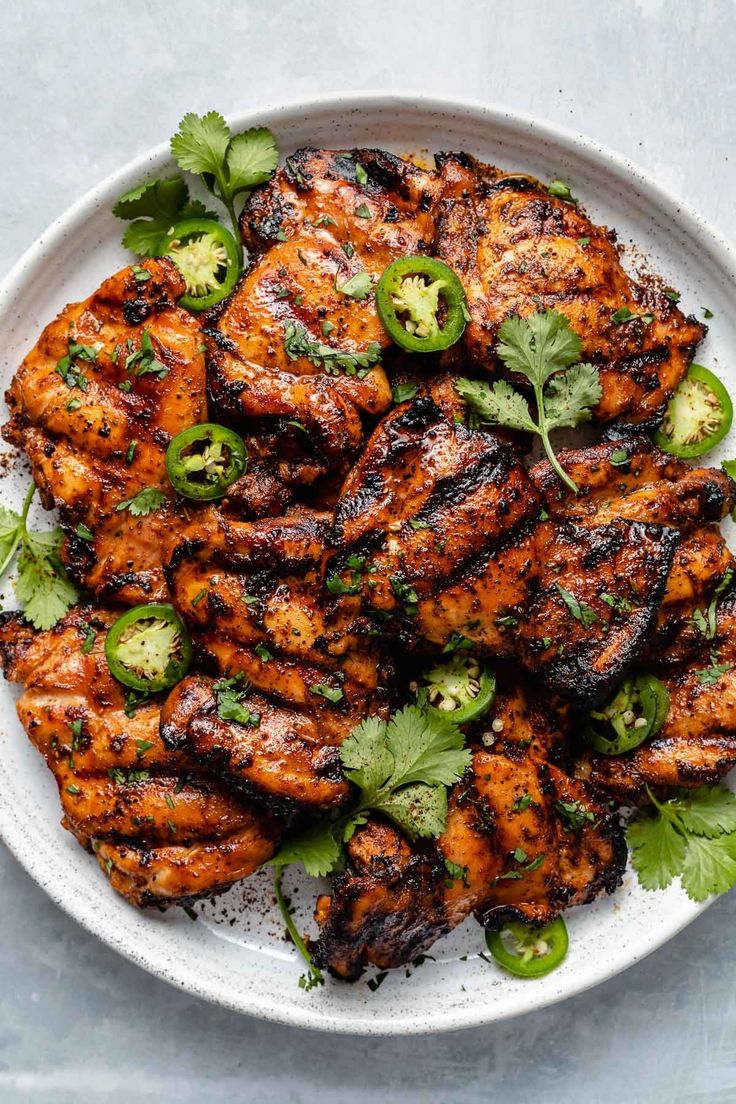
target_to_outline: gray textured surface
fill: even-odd
[[[636,160],[734,237],[736,106],[736,7],[729,0],[536,3],[373,0],[372,4],[272,0],[105,4],[102,0],[26,0],[22,5],[3,0],[0,102],[5,163],[0,189],[5,224],[0,246],[3,270],[46,224],[101,176],[171,133],[184,110],[232,109],[340,88],[410,88],[493,101],[550,119],[599,139]],[[97,943],[54,908],[0,845],[0,893],[3,921],[0,949],[0,1100],[7,1101],[125,1101],[160,1098],[186,1102],[269,1099],[310,1104],[314,1101],[550,1101],[723,1102],[736,1100],[736,1011],[731,925],[736,919],[736,896],[720,901],[687,931],[633,971],[563,1005],[493,1028],[424,1039],[357,1040],[308,1034],[236,1016],[199,1003],[143,974]]]

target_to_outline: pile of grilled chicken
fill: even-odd
[[[441,837],[413,844],[391,823],[375,816],[353,834],[345,869],[317,904],[316,960],[343,978],[355,979],[369,962],[385,968],[405,963],[471,914],[491,927],[510,917],[542,922],[619,885],[627,854],[615,805],[636,803],[647,785],[695,785],[719,779],[736,761],[736,591],[720,592],[714,636],[706,640],[693,624],[693,611],[707,607],[734,562],[717,524],[735,506],[736,487],[720,470],[691,468],[656,449],[644,432],[657,425],[705,330],[656,289],[635,284],[623,270],[613,234],[527,176],[510,175],[461,155],[442,155],[432,172],[378,150],[331,151],[301,150],[249,200],[241,221],[250,265],[230,300],[201,319],[176,306],[183,280],[168,259],[145,262],[152,276],[142,284],[127,267],[52,322],[19,368],[7,395],[11,415],[3,436],[26,452],[45,506],[59,511],[64,566],[88,598],[50,631],[36,633],[18,614],[6,615],[0,629],[0,655],[7,678],[24,684],[17,713],[59,783],[64,826],[93,851],[114,888],[136,905],[171,905],[222,891],[269,860],[293,819],[338,808],[352,798],[337,749],[367,715],[385,716],[407,698],[407,671],[438,655],[457,632],[496,664],[498,692],[491,712],[466,730],[473,765],[450,793],[447,826]],[[593,417],[606,428],[602,443],[559,456],[580,492],[568,492],[547,462],[525,467],[517,449],[489,431],[467,428],[453,379],[497,374],[496,333],[504,318],[544,308],[564,311],[600,374],[603,395]],[[378,276],[394,258],[418,252],[445,259],[465,284],[471,320],[459,345],[436,357],[410,358],[391,346],[372,302],[343,296],[334,288],[362,270]],[[171,691],[130,710],[104,659],[105,630],[125,606],[171,601],[190,628],[197,658],[191,672]],[[579,716],[637,668],[656,673],[670,691],[670,713],[658,736],[623,756],[597,755],[578,741]],[[245,437],[249,468],[216,506],[179,500],[168,481],[163,454],[173,435],[205,419],[230,425]],[[357,352],[378,341],[383,359],[362,375],[332,374],[283,341],[288,324],[303,327],[310,340]],[[213,683],[234,674],[247,678],[259,727],[220,718]],[[100,348],[76,410],[56,367],[71,339]],[[141,376],[127,392],[115,346],[137,349],[146,332],[168,374]],[[358,554],[370,565],[363,593],[334,596],[324,585]],[[167,495],[164,507],[142,518],[115,507],[152,485]],[[587,628],[570,616],[558,583],[598,614]],[[610,314],[623,306],[655,316],[651,325],[615,326]],[[557,808],[580,801],[595,814],[571,832]],[[512,878],[501,878],[518,848],[544,858]],[[388,581],[398,576],[419,596],[410,617]],[[714,684],[696,677],[716,649],[725,671]],[[417,384],[416,398],[395,406],[391,387],[399,379]],[[337,703],[309,691],[316,684],[341,688]],[[463,880],[448,879],[446,861],[465,869]],[[80,649],[92,628],[94,648]]]

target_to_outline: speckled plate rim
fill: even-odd
[[[568,977],[564,986],[522,987],[522,996],[499,1007],[480,998],[469,999],[463,1008],[453,1002],[410,1020],[366,1013],[364,1002],[357,1002],[356,1014],[334,1011],[324,1015],[315,1007],[301,1007],[283,1000],[283,994],[260,995],[232,991],[223,977],[204,978],[196,961],[166,962],[153,941],[150,946],[136,946],[129,938],[121,937],[84,896],[68,891],[64,877],[51,874],[48,854],[39,849],[29,824],[20,815],[11,790],[0,792],[0,836],[19,862],[51,899],[80,925],[141,968],[187,992],[227,1008],[288,1025],[331,1032],[372,1035],[419,1034],[475,1027],[538,1009],[587,990],[634,965],[677,934],[708,907],[709,902],[677,907],[667,922],[641,932],[635,948],[607,948],[596,964],[575,977]],[[725,280],[734,280],[736,252],[727,239],[686,203],[677,198],[629,160],[597,142],[524,113],[477,101],[438,98],[423,92],[362,91],[329,93],[316,97],[264,105],[228,117],[237,128],[266,123],[277,132],[281,123],[298,112],[304,118],[315,112],[333,111],[337,115],[416,108],[423,115],[456,116],[508,132],[509,136],[537,135],[540,141],[566,150],[613,175],[621,184],[632,183],[661,211],[705,249]],[[56,219],[23,254],[0,284],[0,328],[12,307],[13,300],[27,289],[49,257],[78,230],[102,203],[111,203],[134,179],[169,162],[168,143],[163,143],[137,157],[101,181]]]

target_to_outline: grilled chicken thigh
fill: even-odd
[[[166,474],[164,455],[170,437],[206,417],[205,369],[198,321],[174,304],[185,288],[176,266],[166,260],[148,260],[145,268],[126,268],[106,280],[88,300],[69,305],[44,331],[17,371],[6,397],[12,415],[2,435],[26,451],[45,506],[58,508],[66,538],[60,554],[72,577],[101,600],[128,603],[160,600],[167,593],[161,570],[161,550],[173,518],[173,492]],[[138,516],[122,505],[147,487],[166,495],[164,507]],[[93,540],[79,534],[79,525],[93,534]]]
[[[436,841],[413,845],[392,825],[373,817],[348,843],[348,869],[334,880],[331,896],[319,898],[316,916],[321,931],[314,950],[318,961],[342,978],[355,979],[369,962],[383,969],[405,964],[473,912],[484,926],[499,927],[509,917],[543,925],[566,908],[589,901],[602,892],[612,892],[619,884],[627,853],[618,821],[582,782],[573,779],[539,755],[542,748],[557,738],[538,712],[533,714],[534,741],[527,751],[517,723],[529,713],[520,685],[503,690],[494,708],[494,718],[503,723],[504,737],[492,751],[476,750],[469,775],[451,790],[446,830]]]
[[[397,257],[429,250],[434,230],[431,202],[437,177],[393,155],[376,150],[335,151],[306,149],[295,152],[269,184],[253,193],[240,220],[252,266],[220,315],[211,345],[211,388],[216,401],[235,416],[277,421],[286,446],[303,453],[303,468],[290,471],[290,476],[306,482],[354,454],[363,437],[361,415],[378,415],[391,405],[391,392],[379,355],[390,342],[376,314],[372,287],[388,264]],[[353,363],[334,359],[336,351],[371,355],[368,362]]]
[[[637,665],[658,676],[668,689],[670,700],[668,716],[658,734],[624,756],[604,756],[586,751],[577,763],[577,773],[620,797],[637,797],[647,785],[698,785],[719,780],[736,762],[736,561],[716,525],[736,504],[736,484],[719,469],[693,469],[656,449],[647,438],[636,437],[560,454],[561,463],[579,484],[579,496],[572,496],[545,461],[530,473],[553,517],[574,517],[587,523],[616,516],[669,525],[683,533],[682,540],[676,552],[651,641],[637,659]]]
[[[603,394],[594,414],[597,420],[651,425],[661,421],[667,402],[686,371],[706,328],[692,317],[686,318],[672,300],[651,286],[638,285],[624,272],[612,232],[593,223],[575,202],[551,195],[546,187],[532,177],[507,173],[466,156],[449,154],[438,158],[443,190],[437,208],[437,232],[433,251],[457,272],[466,290],[471,318],[462,343],[451,350],[447,360],[462,367],[467,359],[478,368],[495,374],[499,368],[494,352],[499,327],[510,314],[526,316],[544,308],[563,312],[583,342],[582,359],[598,365]]]
[[[427,396],[383,419],[347,480],[335,514],[334,541],[337,552],[329,569],[344,581],[352,576],[348,565],[358,557],[366,562],[358,580],[363,601],[375,623],[416,647],[434,646],[449,651],[472,644],[485,654],[518,659],[556,691],[581,704],[596,700],[615,684],[643,646],[655,618],[680,536],[663,525],[614,518],[598,524],[545,520],[538,491],[523,468],[493,436],[469,430],[446,418]],[[622,599],[612,606],[611,593]]]
[[[251,873],[273,853],[281,831],[277,820],[234,796],[213,776],[205,773],[187,755],[167,747],[159,735],[160,699],[127,709],[122,687],[111,676],[104,655],[105,634],[115,615],[102,608],[76,608],[51,631],[36,633],[15,615],[5,616],[0,631],[0,661],[9,680],[23,682],[24,689],[17,706],[20,721],[56,778],[64,814],[63,823],[85,847],[92,849],[114,888],[134,904],[167,906],[218,891]]]
[[[261,716],[258,728],[247,732],[237,722],[225,723],[217,713],[211,683],[200,679],[183,682],[165,709],[164,735],[169,743],[185,746],[201,761],[213,765],[230,781],[287,802],[330,806],[344,800],[348,792],[340,773],[336,748],[363,716],[387,712],[389,672],[360,612],[357,597],[333,595],[324,586],[325,543],[332,517],[311,511],[254,523],[233,521],[214,507],[204,512],[175,538],[167,571],[175,604],[188,623],[202,661],[225,678],[243,678],[254,691],[252,709]]]

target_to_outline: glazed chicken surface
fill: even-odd
[[[46,508],[57,507],[65,537],[60,557],[74,579],[99,600],[132,604],[166,598],[161,557],[165,537],[174,523],[173,492],[165,469],[165,446],[183,427],[206,420],[205,369],[200,326],[190,313],[175,306],[185,287],[175,264],[164,259],[123,269],[105,281],[89,299],[69,305],[46,328],[17,371],[6,397],[11,414],[2,436],[25,451]],[[144,515],[122,505],[147,488],[165,494],[168,505]]]
[[[391,406],[391,388],[379,359],[390,341],[375,311],[373,288],[386,266],[399,256],[427,252],[434,236],[432,200],[437,188],[436,177],[409,162],[378,150],[339,151],[304,149],[293,154],[268,185],[254,193],[240,219],[251,265],[238,289],[220,314],[210,345],[212,394],[232,414],[279,423],[279,458],[302,454],[302,463],[284,464],[286,479],[307,482],[352,458],[363,440],[362,418],[381,414]],[[336,353],[363,354],[372,351],[367,363],[335,360]]]
[[[377,429],[345,483],[336,509],[334,543],[338,550],[330,569],[339,574],[350,557],[364,556],[368,565],[361,578],[363,602],[385,631],[422,650],[429,645],[448,650],[470,641],[481,653],[503,658],[514,657],[551,687],[582,705],[602,697],[618,680],[644,642],[656,616],[678,542],[678,534],[665,525],[613,516],[602,521],[551,520],[543,514],[540,494],[524,468],[493,435],[470,430],[446,417],[430,397],[424,397],[388,416]],[[610,605],[611,591],[625,601]]]
[[[466,290],[471,319],[461,344],[451,350],[448,360],[465,369],[466,362],[493,374],[499,370],[495,350],[499,326],[513,313],[523,317],[545,308],[563,312],[582,341],[582,359],[598,366],[603,395],[593,414],[599,420],[655,426],[661,420],[668,400],[685,373],[707,328],[692,317],[685,317],[674,302],[655,287],[639,285],[624,271],[612,232],[594,224],[575,202],[551,195],[546,187],[532,177],[507,173],[462,154],[439,157],[441,186],[434,251],[458,273]],[[625,321],[618,321],[623,308],[630,313]]]
[[[348,794],[336,748],[365,715],[387,713],[391,672],[359,611],[357,598],[333,597],[324,585],[324,558],[332,516],[309,511],[257,522],[237,522],[212,506],[176,536],[167,570],[174,602],[189,625],[203,663],[223,677],[244,679],[253,692],[249,705],[261,718],[258,728],[245,733],[242,725],[227,725],[217,714],[210,682],[192,677],[180,685],[164,709],[166,741],[184,745],[201,761],[212,764],[229,780],[288,802],[329,807],[344,802]]]
[[[291,830],[351,815],[359,791],[344,770],[340,749],[362,720],[388,717],[418,694],[417,673],[468,654],[493,669],[497,688],[486,713],[462,725],[471,765],[449,790],[446,825],[440,836],[415,839],[378,812],[362,817],[316,910],[315,962],[343,980],[409,962],[470,916],[492,930],[515,918],[538,926],[620,885],[627,856],[618,806],[643,802],[647,790],[716,782],[736,763],[736,563],[719,526],[736,505],[736,485],[724,472],[675,460],[641,434],[657,426],[705,331],[653,282],[639,283],[625,272],[614,234],[531,176],[507,173],[462,154],[438,154],[434,170],[377,149],[304,149],[249,195],[239,219],[247,263],[239,284],[226,300],[198,317],[176,305],[186,288],[176,266],[164,257],[124,268],[49,324],[12,379],[3,437],[26,452],[45,507],[57,508],[64,537],[59,556],[83,597],[52,630],[37,632],[17,613],[0,619],[0,661],[7,679],[23,684],[18,717],[57,780],[65,827],[93,854],[115,889],[135,905],[167,907],[224,891],[268,862]],[[617,438],[556,454],[579,491],[575,495],[548,464],[525,460],[519,432],[478,430],[455,386],[460,377],[509,376],[496,355],[499,328],[506,318],[547,309],[564,312],[600,376],[602,395],[592,417]],[[416,254],[441,258],[466,288],[469,319],[462,339],[439,355],[410,355],[393,344],[376,311],[375,285],[392,260]],[[106,632],[127,606],[171,602],[192,639],[193,663],[179,683],[150,696],[131,693],[113,677],[105,657]],[[164,461],[168,443],[183,430],[206,420],[237,430],[246,444],[248,466],[215,503],[175,495]],[[582,737],[589,714],[638,672],[657,676],[669,693],[669,710],[657,733],[623,755],[594,752]],[[141,492],[159,501],[149,512],[130,507]]]
[[[53,630],[36,633],[16,615],[4,615],[0,631],[0,659],[7,679],[24,684],[17,706],[18,718],[56,779],[63,811],[62,824],[94,855],[115,889],[135,905],[173,905],[217,892],[252,873],[273,854],[282,830],[278,819],[232,794],[214,775],[205,773],[187,754],[168,748],[159,734],[161,699],[145,702],[130,710],[121,686],[110,674],[104,655],[104,637],[115,614],[101,607],[74,608]]]
[[[669,711],[661,731],[634,750],[619,756],[602,756],[587,749],[577,761],[576,773],[623,799],[640,796],[645,785],[695,786],[718,781],[736,762],[736,561],[716,524],[733,509],[736,493],[733,482],[720,470],[691,467],[662,453],[647,438],[635,437],[582,450],[560,453],[565,469],[574,474],[581,492],[572,498],[545,461],[530,471],[551,515],[584,518],[619,516],[670,525],[682,534],[662,599],[653,634],[636,665],[657,675],[669,691]],[[714,610],[712,626],[696,617],[696,611]],[[629,458],[621,464],[621,448]]]

